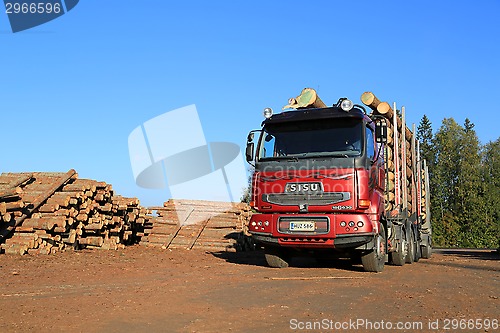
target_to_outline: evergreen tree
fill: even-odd
[[[420,144],[421,158],[426,160],[428,165],[431,170],[435,162],[435,153],[433,144],[433,140],[432,125],[428,117],[424,114],[417,129],[416,138],[419,140]]]

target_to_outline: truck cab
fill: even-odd
[[[247,160],[254,165],[255,169],[252,179],[251,207],[258,212],[252,216],[249,226],[253,239],[263,247],[268,264],[273,267],[286,267],[294,254],[311,254],[317,258],[342,257],[360,259],[366,271],[382,271],[386,259],[387,239],[384,211],[385,170],[384,165],[383,132],[376,121],[367,115],[364,108],[345,99],[341,99],[333,107],[294,110],[272,115],[269,110],[260,130],[250,132],[247,142]]]

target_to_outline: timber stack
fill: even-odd
[[[395,215],[400,212],[406,210],[409,216],[417,212],[417,207],[419,203],[422,210],[425,210],[426,189],[420,189],[418,185],[420,180],[416,177],[422,177],[425,173],[423,168],[417,171],[418,165],[419,153],[418,140],[414,137],[415,125],[411,131],[406,125],[404,106],[401,111],[396,109],[395,102],[392,108],[389,103],[380,101],[372,92],[364,92],[361,97],[362,102],[372,110],[374,114],[382,116],[386,119],[387,129],[387,141],[385,153],[387,183],[386,184],[388,190],[385,198],[386,206],[386,210]],[[424,220],[426,211],[422,211],[422,216]],[[418,195],[422,198],[417,199]]]
[[[251,243],[250,238],[245,233],[251,213],[248,204],[234,204],[222,202],[184,200],[170,200],[165,202],[163,207],[151,207],[150,209],[158,215],[149,224],[144,226],[144,236],[141,240],[140,245],[160,247],[165,249],[171,248],[198,249],[212,251],[227,251],[248,250]]]
[[[92,248],[110,250],[123,248],[127,245],[136,244],[166,248],[202,249],[214,251],[231,251],[252,249],[253,243],[248,233],[248,221],[251,214],[249,206],[244,204],[187,200],[169,200],[161,207],[143,208],[137,198],[127,198],[115,194],[110,184],[88,179],[79,179],[76,171],[71,170],[66,173],[48,172],[20,173],[1,173],[0,178],[0,243],[2,252],[13,254],[51,254],[67,249]]]
[[[4,253],[33,254],[39,253],[46,254],[54,253],[67,248],[84,248],[117,249],[134,242],[134,232],[148,220],[148,210],[140,207],[138,199],[115,196],[111,185],[93,180],[79,179],[74,169],[65,173],[47,172],[25,173],[4,173],[0,175],[0,241]]]
[[[11,226],[16,218],[20,218],[23,214],[23,209],[26,205],[20,196],[23,192],[22,187],[31,177],[28,175],[19,175],[12,177],[0,177],[0,224],[6,227]]]

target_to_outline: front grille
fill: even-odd
[[[292,216],[290,217],[280,217],[278,221],[278,231],[282,233],[293,234],[305,234],[310,235],[325,234],[329,232],[330,228],[330,221],[328,217],[324,217],[318,216],[320,217],[300,216]],[[313,222],[315,225],[315,231],[304,231],[290,230],[290,223],[292,222],[298,223],[303,222]]]
[[[265,202],[273,204],[284,205],[288,206],[305,204],[312,205],[328,205],[346,201],[350,199],[350,192],[333,192],[329,193],[325,193],[312,195],[304,194],[291,194],[287,193],[271,194],[263,194],[262,197],[263,202]]]

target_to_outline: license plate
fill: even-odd
[[[289,230],[292,231],[315,231],[315,222],[290,222],[290,225]]]

